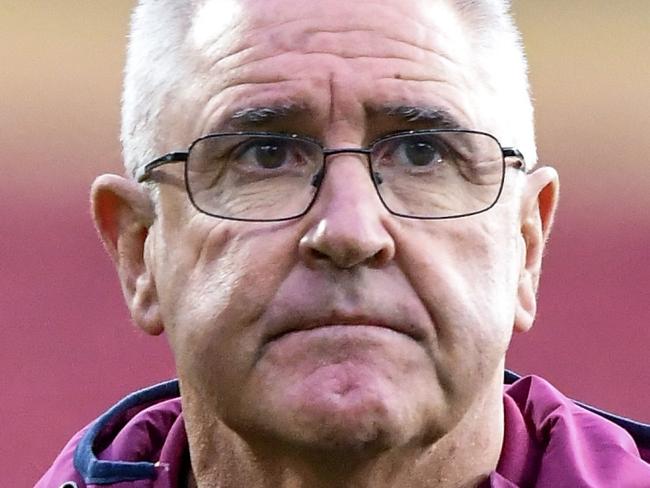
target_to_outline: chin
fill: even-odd
[[[350,455],[357,455],[361,457],[369,456],[398,447],[408,442],[406,433],[399,428],[398,424],[384,417],[369,415],[352,419],[333,416],[327,419],[315,418],[311,421],[306,417],[305,412],[301,412],[301,420],[298,424],[282,426],[281,422],[279,426],[266,434],[282,443],[302,451],[323,452],[343,452]]]
[[[318,450],[344,449],[351,452],[376,452],[412,443],[432,436],[427,431],[431,425],[439,425],[440,411],[446,411],[447,400],[436,382],[436,377],[429,363],[429,359],[412,340],[389,334],[380,335],[367,333],[350,340],[338,340],[330,334],[325,341],[315,334],[299,338],[291,337],[270,347],[257,365],[254,379],[244,387],[238,402],[230,412],[240,421],[235,428],[243,427],[253,437],[258,435],[284,441],[288,445],[311,447]]]
[[[420,417],[409,402],[399,402],[398,397],[386,397],[371,389],[364,391],[360,389],[336,394],[323,391],[321,395],[298,401],[294,398],[284,397],[283,402],[275,403],[274,407],[258,412],[256,420],[249,424],[255,432],[248,432],[255,437],[262,432],[262,437],[304,451],[320,452],[341,451],[361,458],[417,442],[431,436],[425,431],[427,426],[417,421]]]

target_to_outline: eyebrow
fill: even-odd
[[[412,124],[425,125],[429,128],[450,129],[463,129],[463,124],[445,108],[438,107],[398,104],[386,104],[378,106],[368,105],[367,112],[372,116],[382,116],[387,117],[403,124]],[[302,103],[290,102],[265,106],[244,107],[236,110],[229,115],[223,125],[225,130],[244,130],[253,129],[276,122],[308,116],[313,113],[308,106]]]
[[[439,107],[434,107],[410,105],[397,105],[389,104],[371,109],[373,113],[396,119],[404,123],[415,123],[427,125],[431,128],[442,129],[463,129],[463,124],[446,109]]]
[[[294,103],[289,103],[266,106],[247,107],[236,110],[226,120],[225,127],[236,130],[243,130],[264,125],[283,120],[294,118],[308,114],[310,111],[304,104]]]

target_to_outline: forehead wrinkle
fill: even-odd
[[[296,58],[295,54],[308,55],[292,52],[283,52],[250,64],[241,69],[233,69],[228,72],[217,72],[215,77],[208,77],[214,87],[221,94],[226,94],[232,90],[242,90],[253,89],[252,95],[257,96],[261,93],[263,98],[263,86],[267,85],[271,88],[281,89],[282,85],[309,83],[302,91],[302,96],[315,92],[317,85],[331,88],[331,79],[338,72],[346,76],[352,74],[358,78],[358,72],[368,73],[368,77],[372,79],[372,69],[361,70],[356,67],[338,63],[341,57],[328,52],[316,53],[309,53],[322,58],[307,64],[304,58]],[[423,77],[424,73],[411,73],[414,69],[418,70],[422,66],[408,58],[372,57],[363,57],[354,58],[375,65],[368,68],[382,68],[386,60],[403,61],[398,65],[391,63],[390,73],[398,72],[401,80],[408,81],[410,77],[417,80],[421,77],[431,82],[448,83],[449,79],[435,78],[431,76]],[[294,90],[290,88],[282,98],[280,104],[270,96],[271,103],[255,104],[250,106],[273,105],[274,109],[298,108],[305,109],[311,107],[303,107],[307,104],[301,99],[284,101],[291,98]],[[306,71],[305,76],[295,71],[303,66],[312,66],[311,71]],[[321,69],[314,73],[313,66],[316,62]],[[265,63],[271,65],[271,69],[266,69]],[[210,95],[208,91],[209,98],[213,98],[219,94]],[[244,106],[236,110],[245,110],[248,106]],[[214,64],[209,71],[216,70]],[[250,97],[252,93],[245,93],[245,96]],[[377,79],[387,79],[378,76]],[[296,69],[291,69],[295,65]]]
[[[331,9],[323,8],[308,12],[303,8],[298,8],[291,2],[275,2],[273,15],[269,15],[268,10],[255,8],[259,3],[249,3],[240,10],[238,21],[231,24],[236,36],[232,36],[229,44],[223,44],[218,36],[214,42],[225,48],[218,63],[222,67],[234,67],[268,56],[269,49],[277,48],[287,51],[320,52],[309,45],[305,39],[324,34],[370,34],[381,38],[381,42],[372,42],[373,49],[386,49],[386,42],[390,41],[404,48],[418,48],[422,51],[431,53],[454,64],[454,58],[441,47],[454,44],[451,38],[456,31],[445,26],[451,22],[442,25],[430,14],[418,15],[422,8],[405,9],[394,6],[372,2],[356,2],[352,5],[338,5]],[[206,46],[204,53],[216,54],[215,50]],[[359,43],[345,41],[346,46],[358,47]],[[432,18],[434,22],[424,23],[421,18]],[[372,55],[368,53],[355,53],[347,56]],[[450,14],[440,16],[448,20]],[[359,8],[364,9],[360,18]],[[439,7],[434,12],[442,11]],[[311,13],[312,18],[306,17]]]
[[[436,57],[453,64],[457,64],[457,61],[444,51],[438,48],[431,47],[426,45],[401,39],[373,29],[332,30],[318,29],[311,31],[306,31],[306,33],[315,35],[324,34],[347,34],[366,33],[381,38],[382,43],[380,47],[387,48],[386,40],[394,43],[396,47],[402,47],[409,49],[415,47],[425,53]],[[339,56],[346,58],[376,57],[384,59],[394,59],[413,60],[413,56],[397,55],[393,55],[377,56],[373,54],[341,54]],[[312,53],[326,52],[315,49],[313,50],[305,49],[303,52],[307,54]],[[358,47],[353,44],[343,44],[352,47]]]
[[[318,100],[311,97],[315,92],[313,87],[297,91],[293,88],[281,90],[279,95],[268,95],[263,91],[258,91],[257,86],[266,84],[275,88],[280,84],[291,86],[295,80],[261,82],[232,83],[213,96],[211,101],[204,104],[204,115],[201,120],[210,120],[210,125],[202,128],[212,132],[217,132],[225,130],[246,130],[248,124],[268,122],[282,118],[320,118],[324,111],[329,113],[330,124],[334,115],[333,108],[334,79],[331,73],[327,81],[327,99]],[[412,119],[429,120],[436,126],[449,128],[460,127],[469,128],[471,117],[457,102],[456,97],[441,97],[439,93],[439,85],[447,85],[448,90],[459,91],[449,80],[395,78],[391,77],[376,80],[398,85],[385,90],[364,101],[362,105],[368,116],[381,114],[396,117],[401,115],[403,120]],[[434,84],[434,88],[414,97],[407,92],[401,93],[405,83]],[[243,93],[235,95],[234,102],[223,103],[222,96],[231,90],[244,89]],[[252,88],[256,91],[251,93],[245,88]],[[245,104],[236,102],[245,99]],[[255,97],[255,101],[251,101],[250,97]],[[206,134],[204,129],[200,134]]]
[[[466,78],[452,70],[437,69],[431,64],[423,65],[408,59],[392,60],[388,63],[388,58],[358,58],[354,60],[344,59],[330,53],[303,55],[317,57],[309,61],[303,57],[298,57],[293,52],[279,54],[226,73],[217,73],[213,79],[215,89],[224,93],[234,90],[248,90],[266,104],[263,96],[257,96],[265,90],[265,84],[273,91],[285,91],[285,97],[291,97],[295,92],[291,84],[304,85],[299,96],[304,99],[311,98],[310,94],[320,92],[321,88],[328,88],[329,80],[333,73],[338,78],[339,74],[345,77],[352,76],[361,83],[374,79],[373,83],[380,80],[391,80],[399,83],[393,90],[397,89],[397,93],[403,92],[406,83],[413,81],[420,80],[439,85],[443,84],[463,98],[466,91]],[[270,97],[274,105],[278,101]],[[252,96],[248,92],[244,96]],[[311,69],[303,68],[310,65]],[[257,102],[253,105],[262,105]],[[282,85],[288,89],[283,90]]]
[[[279,20],[275,20],[265,12],[261,15],[255,15],[254,11],[248,10],[249,17],[253,19],[250,23],[249,33],[254,34],[259,31],[268,29],[281,30],[292,24],[301,23],[309,25],[310,19],[305,18],[310,12],[318,23],[316,27],[303,29],[304,33],[315,33],[319,32],[330,33],[349,32],[353,31],[374,33],[378,32],[386,35],[385,30],[386,25],[396,28],[402,27],[399,32],[405,39],[388,36],[387,37],[427,49],[425,45],[420,45],[417,39],[424,39],[420,31],[431,31],[434,26],[434,33],[446,36],[447,34],[438,21],[439,17],[447,21],[443,25],[460,25],[453,13],[453,9],[444,2],[439,3],[444,9],[436,8],[436,16],[432,15],[431,0],[424,2],[429,6],[425,9],[413,8],[404,9],[401,2],[396,2],[395,6],[391,5],[386,2],[358,1],[348,3],[342,6],[337,4],[333,9],[327,2],[313,2],[325,6],[320,10],[305,11],[304,4],[308,3],[303,0],[298,8],[291,2],[283,2],[295,8],[282,9],[276,4],[274,12],[275,17],[285,15]],[[387,15],[393,20],[389,24],[381,23]],[[421,21],[426,18],[433,20],[433,25]],[[357,16],[359,8],[364,8],[361,16]],[[385,16],[378,21],[378,13]],[[341,28],[341,22],[345,23],[345,27]]]
[[[332,125],[336,120],[339,115],[337,112],[336,103],[336,84],[334,79],[334,75],[330,73],[328,82],[329,86],[329,108],[328,112],[329,118],[329,124]]]
[[[452,67],[452,72],[461,68],[458,58],[443,48],[452,43],[444,42],[449,35],[446,28],[437,29],[432,33],[432,26],[423,24],[412,17],[413,28],[402,28],[386,30],[386,23],[378,22],[367,16],[361,21],[353,17],[349,20],[324,15],[315,19],[282,19],[269,24],[269,15],[257,22],[246,20],[245,25],[237,25],[236,29],[239,33],[230,44],[220,46],[224,48],[219,55],[211,48],[198,54],[203,58],[203,72],[210,72],[222,77],[227,73],[249,82],[281,81],[289,78],[285,70],[291,71],[290,68],[265,70],[262,63],[272,60],[276,66],[285,66],[296,59],[284,60],[283,56],[300,54],[333,55],[343,59],[374,60],[388,64],[395,61],[403,61],[412,65],[398,66],[399,70],[419,71],[422,78],[428,78],[440,71],[450,74],[446,68]],[[364,33],[378,37],[370,42],[350,42],[356,39],[315,39],[322,34],[356,35]],[[410,17],[410,12],[393,8],[397,13],[398,20]],[[255,14],[255,9],[245,9],[241,14],[248,13]],[[372,2],[365,2],[369,6],[377,6]],[[296,16],[294,8],[289,14]],[[222,88],[228,88],[228,82]],[[262,21],[265,25],[257,26]],[[383,6],[390,10],[391,6]]]
[[[275,56],[281,56],[287,54],[316,54],[336,56],[345,59],[361,59],[366,58],[387,61],[395,60],[412,62],[422,65],[427,65],[433,57],[444,66],[458,65],[459,61],[438,46],[434,47],[407,41],[373,29],[331,30],[313,28],[302,31],[296,36],[302,38],[283,42],[277,39],[263,40],[251,39],[250,45],[240,45],[213,62],[213,69],[224,70],[234,70],[247,65],[251,66]],[[356,39],[340,40],[335,48],[324,38],[319,40],[315,37],[331,34],[338,34],[348,37],[364,33],[376,38],[371,44],[372,46],[369,50]],[[265,33],[273,38],[272,33]],[[322,44],[328,45],[326,49]]]

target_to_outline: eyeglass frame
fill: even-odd
[[[184,163],[184,183],[186,192],[194,208],[203,214],[216,218],[234,221],[251,222],[282,222],[300,218],[307,214],[314,204],[319,194],[322,182],[326,175],[327,157],[343,153],[362,154],[366,156],[371,180],[379,199],[386,210],[392,215],[404,218],[419,220],[446,220],[466,217],[486,212],[495,206],[502,194],[505,182],[506,168],[511,167],[528,174],[523,154],[515,147],[503,147],[497,138],[488,132],[466,129],[423,129],[397,132],[377,138],[366,147],[325,148],[319,140],[298,134],[266,131],[242,131],[209,133],[194,140],[188,147],[186,151],[172,151],[151,161],[140,168],[136,173],[135,178],[138,183],[147,183],[152,176],[152,171],[162,166],[177,163]],[[189,156],[194,146],[204,140],[224,136],[244,136],[276,137],[304,141],[314,144],[320,148],[323,156],[322,161],[322,166],[314,176],[311,183],[317,190],[307,206],[300,214],[274,219],[259,219],[232,217],[215,214],[203,210],[195,201],[190,188],[187,173]],[[502,175],[497,195],[489,206],[480,210],[458,215],[432,217],[403,214],[392,210],[385,202],[378,187],[377,174],[373,170],[371,156],[373,148],[382,141],[396,137],[403,136],[436,133],[466,133],[486,136],[494,140],[501,150],[502,162]],[[506,158],[516,158],[517,164],[508,166],[506,162]]]

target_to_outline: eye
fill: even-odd
[[[446,162],[451,149],[440,134],[406,134],[393,137],[389,137],[377,143],[373,149],[373,159],[375,163],[387,167],[400,167],[417,171],[434,169]]]
[[[429,139],[415,139],[410,138],[400,141],[395,151],[394,156],[403,164],[419,167],[430,166],[441,162],[443,158],[442,152],[439,144]]]
[[[255,166],[265,169],[277,169],[287,164],[292,156],[290,152],[289,144],[285,141],[277,140],[261,139],[263,140],[254,140],[244,144],[237,150],[234,156],[235,160],[246,165]]]

